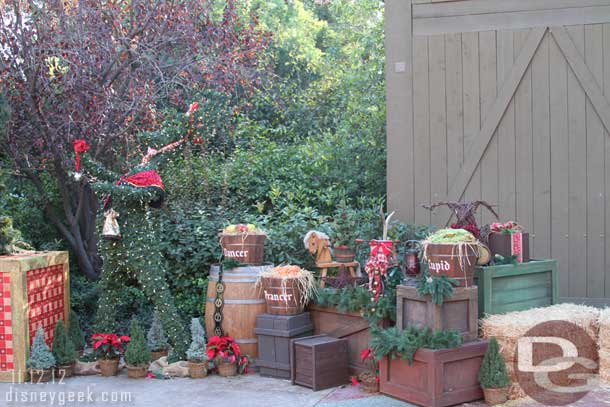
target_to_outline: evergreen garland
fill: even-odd
[[[461,334],[457,330],[445,331],[438,331],[434,332],[428,328],[421,329],[414,326],[411,326],[405,330],[401,330],[396,327],[392,327],[387,329],[383,329],[376,326],[371,326],[371,348],[375,354],[375,358],[379,360],[386,356],[393,358],[398,356],[407,361],[410,366],[413,362],[414,356],[418,349],[422,348],[434,350],[437,349],[447,349],[456,348],[462,345],[463,341]]]
[[[454,291],[454,285],[458,285],[457,280],[445,276],[433,277],[428,272],[423,272],[417,281],[417,289],[418,295],[423,296],[430,295],[433,303],[441,306],[445,298],[452,298]]]
[[[30,355],[27,362],[27,367],[31,369],[49,369],[54,366],[56,362],[54,357],[44,339],[44,331],[42,327],[39,327],[36,332],[34,340],[31,347]]]
[[[76,313],[72,310],[70,311],[69,320],[68,335],[74,346],[76,350],[83,350],[86,344],[85,337],[81,327],[80,322]]]
[[[76,350],[66,330],[63,320],[59,320],[55,325],[52,353],[58,366],[62,366],[69,365],[75,362],[76,358]]]
[[[499,345],[495,337],[492,337],[489,342],[489,345],[481,365],[479,373],[479,381],[482,387],[486,389],[495,389],[504,388],[510,385],[510,381],[504,359],[500,353]]]
[[[151,355],[150,351],[147,347],[143,331],[140,325],[136,319],[133,319],[131,323],[130,336],[131,339],[127,346],[125,353],[125,362],[131,366],[136,367],[147,366],[151,359]]]
[[[318,289],[318,291],[315,303],[320,306],[325,307],[335,307],[342,312],[360,312],[365,319],[372,325],[377,325],[381,320],[386,319],[392,321],[396,321],[396,292],[395,288],[386,288],[384,295],[380,297],[377,303],[371,302],[371,293],[367,288],[360,286],[354,287],[348,286],[341,289],[325,288]]]

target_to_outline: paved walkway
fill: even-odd
[[[21,406],[29,407],[68,406],[154,407],[158,406],[169,407],[238,407],[242,406],[253,407],[307,407],[311,406],[324,407],[410,407],[412,405],[380,395],[369,395],[363,392],[359,388],[348,385],[338,388],[315,392],[299,386],[292,386],[289,381],[265,378],[255,374],[244,375],[233,378],[223,378],[214,375],[201,380],[183,379],[160,380],[152,379],[131,380],[126,378],[124,372],[121,376],[114,378],[105,378],[97,376],[79,377],[68,379],[63,383],[47,384],[18,384],[0,383],[0,406],[12,407]],[[593,407],[610,406],[610,388],[605,388],[591,393],[577,405],[581,407]],[[541,405],[528,401],[509,403],[507,407],[538,407]],[[463,406],[482,407],[483,403],[471,403]]]

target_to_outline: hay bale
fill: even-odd
[[[518,384],[514,366],[516,355],[517,341],[522,337],[532,328],[537,325],[546,322],[560,320],[570,322],[585,330],[593,340],[597,342],[599,331],[599,319],[600,313],[599,309],[582,305],[568,304],[559,304],[553,306],[503,314],[489,315],[480,322],[482,336],[486,339],[496,337],[500,346],[500,351],[506,362],[510,379],[513,383],[510,392],[510,399],[513,400],[527,396]],[[610,334],[610,324],[607,332]],[[607,318],[610,322],[610,313]]]
[[[610,308],[607,308],[601,311],[599,319],[599,337],[598,341],[599,349],[599,370],[600,378],[610,383]]]

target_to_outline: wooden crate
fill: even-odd
[[[556,260],[532,260],[532,261],[515,265],[503,265],[483,267],[477,267],[475,273],[475,281],[479,288],[479,316],[482,317],[486,314],[497,314],[524,310],[556,304],[558,300],[558,264]]]
[[[255,333],[258,335],[258,358],[255,365],[259,368],[259,373],[264,376],[286,379],[291,379],[290,350],[290,341],[293,339],[306,336],[311,336],[313,331],[313,326],[310,319],[309,313],[303,313],[298,315],[290,316],[263,314],[257,316]]]
[[[461,333],[465,341],[475,340],[478,336],[478,291],[477,287],[461,288],[455,288],[453,297],[445,299],[442,305],[437,305],[433,303],[429,294],[423,297],[419,296],[415,287],[399,285],[397,289],[397,328],[404,329],[411,325],[422,327],[428,327],[434,330],[456,330]]]
[[[0,382],[24,382],[27,376],[26,363],[31,343],[38,327],[43,326],[46,342],[50,345],[53,339],[54,326],[58,320],[68,321],[70,307],[69,302],[69,261],[67,252],[37,252],[22,255],[0,256]]]
[[[421,349],[415,353],[413,365],[408,365],[406,360],[385,358],[380,361],[380,392],[404,401],[426,407],[444,407],[477,400],[484,396],[478,380],[478,374],[480,366],[488,345],[487,341],[468,342],[459,348],[435,350]]]
[[[292,383],[308,387],[316,391],[343,385],[349,382],[348,354],[347,345],[347,340],[343,339],[334,338],[327,335],[317,335],[291,340],[291,355]]]
[[[358,312],[342,312],[334,307],[322,307],[310,305],[309,310],[314,328],[314,335],[325,334],[337,338],[346,339],[348,344],[350,374],[357,375],[367,370],[367,368],[360,358],[360,352],[364,349],[368,348],[370,344],[370,327],[368,322]]]

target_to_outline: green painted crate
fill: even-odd
[[[475,283],[479,288],[478,300],[479,306],[479,318],[487,314],[497,314],[528,309],[556,304],[558,297],[558,264],[556,260],[531,260],[530,262],[513,265],[505,265],[477,267],[475,273]]]

